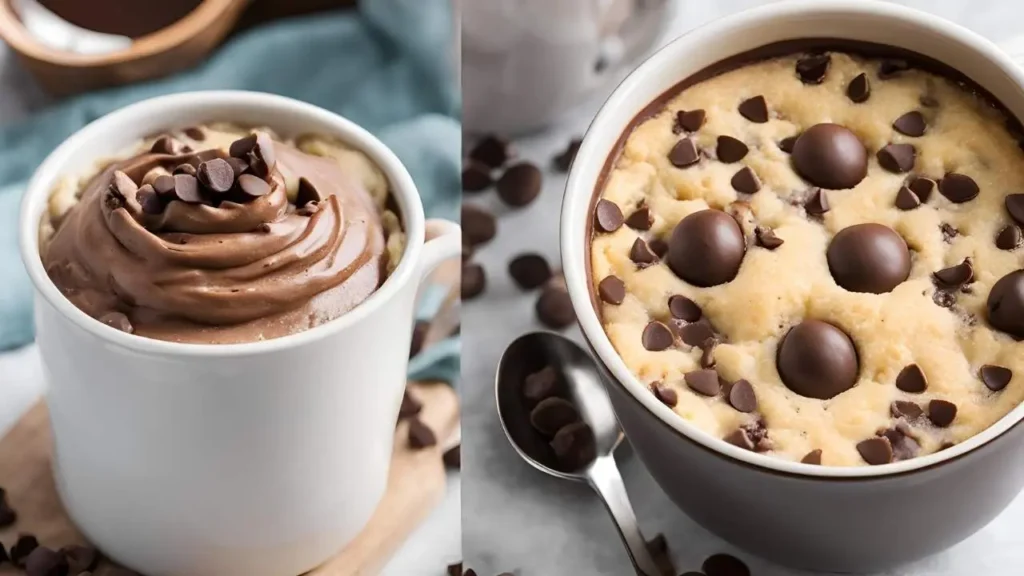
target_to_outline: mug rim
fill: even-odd
[[[560,220],[560,239],[563,269],[569,293],[583,336],[616,385],[623,388],[654,417],[680,437],[725,457],[765,472],[819,480],[871,480],[922,471],[957,460],[1007,432],[1024,419],[1024,401],[985,429],[953,447],[920,457],[881,465],[840,467],[815,465],[786,460],[742,449],[704,431],[657,400],[628,368],[605,332],[591,297],[589,252],[586,222],[603,167],[615,149],[608,150],[605,142],[618,140],[623,134],[614,117],[616,111],[628,107],[635,115],[652,103],[648,101],[636,102],[633,94],[639,87],[654,82],[671,61],[705,41],[728,36],[740,28],[751,25],[764,25],[780,19],[814,15],[827,16],[842,12],[891,20],[938,34],[982,57],[1024,89],[1024,70],[991,41],[955,23],[926,12],[878,0],[783,0],[723,17],[678,36],[638,65],[616,88],[603,104],[588,128],[567,179]]]
[[[395,297],[412,278],[424,244],[425,216],[418,190],[409,172],[393,151],[374,135],[354,122],[318,106],[280,95],[245,90],[211,90],[176,93],[145,99],[105,115],[78,130],[51,152],[35,171],[24,193],[20,206],[18,240],[22,260],[34,286],[37,303],[40,297],[76,326],[112,344],[146,354],[177,357],[233,357],[275,352],[304,345],[330,336],[364,320]],[[406,246],[397,267],[369,297],[337,318],[306,330],[274,338],[252,342],[221,344],[186,343],[155,339],[123,332],[107,325],[85,313],[62,294],[45,271],[39,251],[38,233],[47,201],[58,179],[65,175],[63,168],[72,159],[87,153],[88,146],[105,132],[117,126],[130,127],[136,118],[159,115],[171,110],[192,110],[201,115],[205,109],[222,109],[226,104],[240,111],[271,108],[289,112],[322,126],[324,134],[338,138],[367,155],[384,174],[389,184],[389,192],[400,205],[406,237]],[[269,127],[277,129],[271,121]]]

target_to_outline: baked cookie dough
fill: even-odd
[[[882,464],[935,452],[979,434],[1024,399],[1024,280],[1020,226],[1024,224],[1024,161],[1018,135],[999,108],[957,83],[902,60],[867,58],[839,51],[784,56],[744,65],[684,88],[659,111],[633,127],[612,164],[593,211],[591,268],[595,297],[608,336],[629,369],[681,417],[707,432],[737,445],[785,459],[834,466]]]

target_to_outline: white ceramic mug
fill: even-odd
[[[457,224],[441,221],[429,223],[444,232],[426,243],[424,211],[414,182],[397,157],[373,135],[348,120],[312,105],[269,94],[227,91],[174,94],[134,104],[95,121],[65,141],[41,165],[30,182],[22,207],[20,237],[22,256],[35,287],[37,339],[49,388],[47,397],[55,442],[55,476],[66,510],[85,536],[115,560],[151,576],[293,576],[319,565],[353,539],[366,524],[386,489],[396,419],[404,390],[417,287],[437,264],[461,252],[461,236]],[[123,333],[92,319],[65,298],[47,276],[38,253],[38,228],[49,194],[62,175],[86,173],[98,159],[120,153],[144,135],[213,120],[268,126],[285,136],[312,132],[335,136],[367,154],[384,171],[401,211],[409,241],[398,267],[372,296],[342,317],[306,331],[267,341],[226,345],[184,344],[154,340]]]

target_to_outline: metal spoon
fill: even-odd
[[[655,562],[640,531],[613,454],[623,437],[594,361],[584,350],[568,339],[553,333],[537,332],[518,337],[506,350],[499,363],[496,378],[496,397],[499,419],[510,442],[522,458],[539,470],[559,478],[586,482],[597,492],[615,522],[637,574],[641,576],[660,576],[662,572]],[[521,391],[525,376],[547,366],[553,367],[560,376],[566,398],[572,400],[582,419],[593,432],[597,456],[571,470],[559,462],[543,436],[531,427],[528,407]]]

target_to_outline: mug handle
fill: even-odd
[[[424,282],[428,277],[442,262],[460,255],[462,250],[462,236],[459,224],[443,219],[428,219],[425,226],[426,234],[426,241],[423,247],[423,253],[419,265],[419,283]]]

